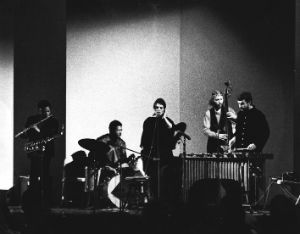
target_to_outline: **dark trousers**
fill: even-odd
[[[177,202],[180,200],[181,192],[180,194],[181,188],[181,184],[180,169],[179,165],[176,164],[175,160],[170,160],[166,163],[160,163],[160,166],[157,161],[150,161],[147,169],[145,172],[150,178],[150,189],[151,199],[155,201],[159,201],[168,204],[172,204]]]
[[[160,165],[158,161],[150,161],[148,162],[148,166],[146,172],[146,173],[150,178],[150,182],[149,184],[150,188],[150,192],[151,200],[155,200],[156,201],[161,200],[161,197],[165,195],[161,194],[163,193],[165,180],[165,176],[166,165]]]
[[[40,192],[42,197],[41,198],[45,202],[49,203],[51,198],[51,191],[50,172],[49,174],[50,169],[50,165],[51,159],[48,155],[43,152],[36,152],[33,154],[29,155],[30,161],[31,162],[30,169],[30,184],[29,188],[34,191]]]

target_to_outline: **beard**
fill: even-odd
[[[217,110],[221,109],[223,105],[224,104],[214,104],[213,107]]]
[[[165,114],[163,113],[155,113],[155,117],[159,118],[163,118],[161,117]]]

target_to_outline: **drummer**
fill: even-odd
[[[109,133],[108,133],[97,138],[96,141],[104,143],[109,146],[108,152],[107,152],[103,155],[100,157],[105,157],[100,160],[103,167],[115,174],[117,173],[117,169],[123,164],[127,161],[126,147],[126,143],[122,138],[121,140],[122,130],[122,124],[121,122],[117,120],[113,120],[109,125]]]

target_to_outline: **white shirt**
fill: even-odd
[[[203,119],[203,131],[204,135],[208,136],[209,137],[218,138],[218,133],[210,130],[211,125],[211,121],[210,110],[207,110]],[[221,107],[219,110],[215,110],[216,118],[218,123],[220,122],[221,112]],[[230,121],[232,126],[232,130],[234,134],[235,133],[235,129],[236,125],[233,121]],[[228,108],[229,112],[236,112],[230,107]]]

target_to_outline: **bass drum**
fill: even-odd
[[[101,189],[100,196],[100,200],[109,200],[115,207],[120,208],[123,200],[124,201],[125,200],[128,189],[124,182],[121,187],[120,178],[120,174],[117,174],[112,177],[107,179],[105,182],[100,185],[100,191]]]

